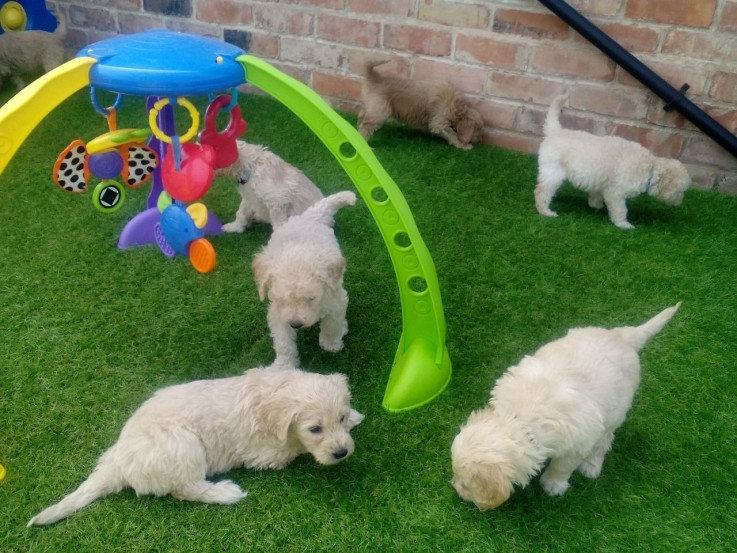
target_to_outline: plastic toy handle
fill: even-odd
[[[451,378],[451,364],[445,343],[446,329],[438,281],[432,258],[416,226],[409,207],[397,185],[385,171],[365,141],[351,125],[341,117],[314,91],[260,59],[250,55],[243,55],[236,59],[244,66],[247,81],[271,95],[286,106],[314,132],[332,153],[355,185],[373,216],[388,248],[397,277],[402,307],[403,331],[385,393],[383,405],[386,410],[396,412],[409,410],[428,403],[444,390]]]
[[[90,57],[78,57],[67,62],[39,78],[26,87],[0,108],[0,175],[20,146],[37,125],[53,110],[70,96],[89,84],[89,69],[97,61]]]
[[[164,131],[159,128],[157,120],[159,112],[166,106],[170,104],[169,98],[162,98],[155,103],[149,114],[149,124],[152,131],[159,140],[168,144],[172,144],[172,137],[168,136]],[[183,135],[179,137],[179,142],[183,143],[187,142],[196,136],[199,125],[199,114],[197,110],[191,102],[185,98],[180,97],[176,99],[176,104],[184,107],[188,112],[192,120],[191,124],[187,131]]]

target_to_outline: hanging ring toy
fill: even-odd
[[[238,103],[238,87],[232,87],[230,94],[230,101],[227,106],[220,106],[219,110],[229,113]],[[220,96],[210,93],[208,95],[208,99],[211,103]]]
[[[154,104],[153,108],[149,111],[149,125],[155,136],[160,140],[168,144],[172,143],[171,137],[165,134],[159,127],[157,121],[157,117],[161,109],[170,104],[171,100],[168,98],[162,98]],[[193,104],[186,99],[181,97],[174,100],[177,105],[183,106],[189,113],[192,120],[192,123],[186,133],[179,137],[179,141],[183,143],[189,141],[196,135],[199,125],[199,114]]]
[[[96,96],[96,89],[92,86],[90,86],[90,93],[91,103],[93,107],[97,112],[107,118],[110,114],[111,110],[117,111],[122,103],[123,95],[119,93],[117,94],[116,99],[113,105],[109,108],[103,108],[99,103]]]

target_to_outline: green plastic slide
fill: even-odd
[[[397,277],[402,308],[403,329],[383,401],[383,407],[392,413],[409,410],[428,403],[445,389],[451,378],[451,364],[446,345],[446,328],[437,276],[431,256],[419,233],[408,205],[396,184],[383,168],[363,138],[314,91],[265,62],[251,55],[237,57],[245,68],[247,81],[275,98],[297,115],[321,140],[332,153],[351,179],[374,217],[390,254]]]

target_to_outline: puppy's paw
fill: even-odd
[[[545,209],[540,209],[538,210],[541,216],[542,215],[548,217],[555,218],[553,217],[558,217],[557,213],[548,208],[543,208]]]
[[[342,350],[344,346],[342,338],[335,339],[331,337],[327,338],[320,334],[319,340],[319,344],[322,349],[326,351],[337,352]]]
[[[241,233],[245,230],[245,226],[236,221],[228,223],[221,226],[222,232],[227,233]]]
[[[628,230],[635,229],[635,226],[628,222],[628,221],[625,221],[621,222],[615,223],[616,226],[621,229]]]
[[[583,461],[577,469],[581,474],[588,478],[593,479],[597,478],[601,472],[603,459],[597,461],[588,459]]]
[[[551,496],[561,496],[567,491],[570,486],[568,480],[557,480],[550,477],[546,477],[546,474],[543,474],[540,480],[541,485],[546,493]]]

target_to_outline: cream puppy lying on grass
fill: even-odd
[[[533,476],[542,469],[546,460],[551,459],[539,482],[549,495],[563,495],[568,488],[570,476],[576,469],[589,479],[599,477],[605,456],[610,449],[615,431],[624,421],[640,382],[640,363],[638,353],[650,339],[664,327],[680,307],[680,303],[663,311],[641,326],[609,329],[591,327],[571,329],[565,337],[548,344],[507,371],[494,385],[488,407],[472,413],[452,444],[453,485],[462,499],[473,502],[480,510],[492,509],[504,503],[510,496],[515,485],[525,487]]]
[[[172,496],[178,499],[219,504],[233,504],[245,497],[247,493],[231,480],[211,481],[207,477],[238,467],[265,469],[282,469],[300,454],[310,453],[320,465],[333,465],[349,457],[354,452],[354,443],[349,431],[363,420],[363,415],[351,408],[347,377],[338,374],[324,375],[289,369],[254,368],[237,377],[197,381],[160,389],[134,413],[125,425],[116,443],[101,456],[94,471],[78,489],[31,519],[27,526],[51,524],[75,512],[97,499],[130,487],[139,495]]]

